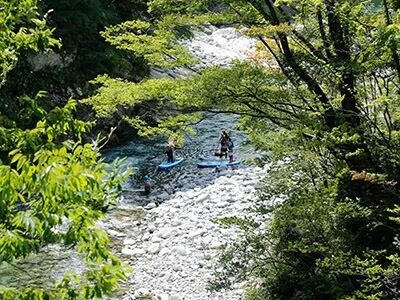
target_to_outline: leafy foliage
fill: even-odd
[[[119,161],[111,166],[104,163],[100,157],[98,142],[90,144],[84,142],[81,136],[91,129],[91,124],[73,119],[77,102],[71,101],[64,106],[48,111],[39,104],[45,93],[41,92],[34,97],[24,96],[19,99],[19,120],[10,118],[6,114],[9,109],[5,104],[0,107],[0,181],[0,266],[18,264],[19,260],[40,252],[48,245],[59,245],[65,249],[74,249],[81,254],[87,266],[80,275],[69,271],[58,283],[54,282],[52,288],[37,286],[27,283],[16,288],[0,286],[0,299],[79,299],[100,298],[112,292],[126,276],[128,270],[110,250],[108,238],[97,222],[103,215],[108,206],[115,204],[119,198],[122,182],[129,173],[121,171]],[[0,63],[2,70],[1,81],[5,82],[9,73],[22,53],[27,50],[39,52],[59,43],[51,37],[51,32],[39,15],[36,1],[18,1],[0,1],[0,20],[1,24],[0,47],[3,47],[0,56]]]
[[[14,67],[18,61],[19,53],[25,50],[31,50],[38,51],[59,44],[55,39],[51,38],[51,30],[46,27],[45,19],[40,18],[36,4],[36,1],[20,0],[16,1],[0,1],[0,26],[2,29],[0,35],[0,71],[0,86],[4,84],[6,76]]]
[[[36,292],[44,297],[54,298],[77,293],[70,299],[99,297],[118,286],[118,280],[124,279],[126,270],[121,266],[121,262],[110,252],[107,237],[102,230],[98,229],[95,222],[103,216],[103,212],[117,201],[121,190],[120,184],[128,174],[121,171],[118,163],[112,168],[101,162],[97,146],[71,140],[72,137],[80,139],[81,133],[88,129],[88,125],[72,119],[72,112],[75,106],[72,102],[63,109],[57,109],[38,122],[36,128],[29,130],[11,129],[6,132],[5,137],[9,138],[8,144],[3,144],[3,154],[7,145],[11,148],[9,164],[0,166],[0,176],[3,182],[0,194],[0,229],[1,233],[0,246],[0,261],[6,264],[40,251],[47,244],[60,244],[66,247],[73,247],[85,255],[88,265],[86,278],[78,275],[67,275],[59,285],[56,292],[45,290],[39,287],[32,289],[1,289],[0,293],[4,299],[14,299],[33,296]],[[60,143],[60,136],[64,142]]]

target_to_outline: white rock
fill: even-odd
[[[160,256],[162,256],[166,255],[170,253],[170,250],[167,248],[162,248],[160,252],[159,253]]]
[[[108,230],[107,231],[109,236],[119,237],[123,236],[127,236],[126,235],[120,232],[110,229]]]
[[[135,291],[134,296],[135,299],[139,299],[141,297],[146,296],[150,294],[149,290],[145,288],[140,288]]]
[[[218,208],[224,208],[230,205],[229,204],[229,203],[225,201],[219,201],[221,202],[217,202],[216,205]]]
[[[166,239],[170,237],[175,233],[173,229],[169,228],[164,228],[160,230],[156,233],[156,236],[161,237],[161,238]]]
[[[170,195],[166,192],[164,192],[162,193],[156,197],[162,200],[166,200],[170,198]]]
[[[201,194],[196,198],[196,202],[199,203],[203,202],[209,199],[210,199],[210,194],[206,192],[202,194]]]
[[[199,229],[195,231],[189,233],[188,236],[190,238],[192,238],[203,235],[205,232],[205,230],[203,229]]]
[[[188,219],[192,222],[196,223],[198,222],[198,218],[197,215],[193,214],[194,213],[190,213],[187,215],[187,219]]]
[[[188,255],[188,251],[187,250],[184,246],[180,245],[176,246],[172,248],[172,252],[173,252],[181,256],[185,256]]]
[[[182,223],[182,221],[177,218],[175,219],[173,219],[171,223],[172,226],[176,227],[181,225]]]
[[[183,270],[182,266],[178,265],[175,265],[172,267],[173,271],[178,272]]]
[[[150,224],[149,226],[148,224],[148,231],[151,233],[155,232],[157,229],[157,228],[154,224]]]
[[[170,298],[168,294],[161,294],[157,297],[158,299],[159,300],[170,300]]]
[[[133,248],[132,255],[139,255],[137,256],[145,254],[145,250],[144,250],[140,248],[135,248],[134,250]]]
[[[144,241],[148,241],[150,238],[150,234],[146,232],[147,233],[144,233],[141,240]]]
[[[147,252],[149,252],[151,254],[156,254],[160,252],[160,245],[159,243],[155,243],[151,245],[147,248]]]
[[[137,243],[137,240],[130,238],[126,239],[123,241],[124,246],[125,245],[132,245]]]
[[[195,192],[194,192],[190,190],[183,195],[183,198],[187,200],[189,199],[193,199],[195,196]]]
[[[144,208],[147,209],[152,209],[157,207],[156,203],[152,202],[148,203]]]
[[[130,256],[135,255],[135,249],[125,248],[124,247],[121,251],[122,254],[125,255]]]
[[[215,249],[219,248],[223,246],[223,243],[219,241],[216,240],[212,242],[209,247],[213,249]]]
[[[203,247],[207,247],[210,246],[211,243],[213,238],[210,236],[206,236],[201,240],[201,244]]]

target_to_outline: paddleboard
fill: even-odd
[[[240,164],[240,161],[236,161],[230,162],[226,160],[222,160],[218,161],[219,160],[215,160],[211,161],[204,161],[197,164],[198,167],[201,168],[207,168],[220,167],[235,166]]]
[[[165,170],[171,168],[172,168],[178,165],[184,161],[184,158],[182,158],[176,157],[172,163],[168,163],[167,161],[162,162],[158,167],[159,170]]]
[[[213,161],[217,161],[222,160],[218,157],[220,156],[203,155],[202,155],[198,158],[201,160]],[[226,161],[228,161],[228,159],[223,159]]]

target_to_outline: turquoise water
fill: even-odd
[[[227,128],[229,133],[235,144],[235,155],[238,159],[253,155],[254,151],[248,146],[245,133],[235,128],[236,117],[231,115],[219,114],[220,115],[210,116],[194,126],[196,133],[194,136],[186,136],[184,145],[181,150],[176,150],[175,155],[180,157],[184,157],[185,161],[171,171],[176,172],[190,172],[190,169],[197,168],[197,163],[201,154],[211,154],[219,150],[219,139],[222,128]],[[157,166],[167,158],[164,153],[167,140],[167,137],[160,137],[152,139],[145,139],[139,138],[134,141],[130,141],[122,145],[108,149],[103,152],[106,161],[110,162],[117,158],[124,158],[126,167],[134,169],[134,174],[127,182],[124,187],[127,192],[131,189],[136,189],[141,188],[144,175],[149,175],[163,181],[168,181],[168,177],[165,173],[157,171]]]

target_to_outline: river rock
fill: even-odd
[[[177,219],[173,219],[171,223],[172,226],[176,227],[182,225],[182,221],[176,218]]]
[[[170,237],[174,234],[174,230],[169,228],[164,228],[160,230],[156,233],[157,236],[162,238],[165,239],[169,238]]]
[[[221,248],[223,245],[223,243],[217,240],[214,240],[210,245],[209,247],[213,249]]]
[[[210,245],[212,241],[212,237],[210,236],[205,236],[201,241],[201,245],[204,247],[206,247]]]
[[[170,300],[170,298],[168,294],[159,294],[161,295],[157,296],[157,299],[160,300]]]
[[[151,238],[151,242],[154,243],[159,243],[163,241],[163,239],[158,236],[154,236]]]
[[[159,253],[160,256],[162,256],[166,255],[170,253],[170,250],[167,248],[162,248],[160,252]]]
[[[148,209],[153,209],[157,207],[156,203],[152,202],[148,203],[145,207],[145,209],[150,210]]]
[[[121,251],[122,254],[124,255],[131,256],[136,254],[135,251],[135,249],[125,248],[124,247]]]
[[[171,197],[170,196],[167,192],[165,192],[161,193],[161,194],[157,196],[157,198],[163,201],[167,200]]]
[[[230,205],[229,204],[229,203],[225,201],[219,201],[221,202],[217,202],[216,205],[218,208],[224,208]]]
[[[133,296],[134,299],[138,299],[138,300],[145,297],[148,297],[148,299],[153,299],[153,296],[149,290],[145,288],[141,288],[137,290],[136,290]]]
[[[196,230],[192,232],[191,231],[188,235],[189,238],[192,238],[200,236],[204,234],[205,232],[205,230],[203,229],[200,229]]]
[[[159,243],[154,243],[147,248],[147,252],[149,252],[151,254],[156,254],[160,252],[160,248],[161,248]]]
[[[121,232],[110,229],[108,230],[107,231],[109,235],[109,236],[116,237],[125,237],[126,235],[126,234]]]
[[[129,239],[125,239],[123,242],[124,245],[132,245],[136,243],[136,240],[135,239],[127,238]]]
[[[203,202],[209,199],[210,199],[210,194],[206,192],[202,194],[201,194],[197,197],[196,202],[199,203]]]
[[[180,245],[176,246],[172,248],[172,252],[178,254],[176,255],[184,256],[188,255],[188,251],[187,250],[184,246]]]

